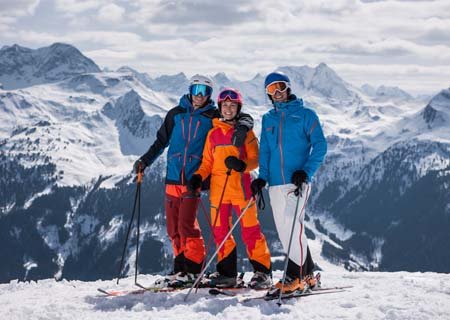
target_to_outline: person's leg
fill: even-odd
[[[174,257],[174,261],[173,272],[175,273],[184,271],[184,255],[179,232],[178,227],[179,208],[180,202],[176,192],[176,186],[172,185],[167,185],[166,188],[165,210],[166,212],[166,226],[167,232],[172,244],[173,251]]]
[[[213,202],[211,204],[211,219],[212,223],[217,222],[213,228],[214,239],[216,246],[220,245],[229,231],[232,218],[231,211],[232,207],[231,203],[226,203],[224,199],[217,213],[217,204]],[[220,274],[229,277],[237,277],[237,261],[236,244],[232,235],[229,236],[221,248],[218,253],[218,261],[216,269]],[[218,214],[217,221],[216,220],[216,214]]]
[[[260,225],[257,216],[257,211],[256,204],[253,202],[249,208],[244,212],[240,223],[242,238],[245,245],[249,260],[253,267],[254,273],[248,284],[249,288],[260,289],[269,289],[272,285],[270,252],[265,237],[261,231]],[[241,200],[233,202],[234,206],[233,207],[237,216],[241,215],[243,210],[247,205],[249,200]]]
[[[261,231],[260,225],[257,216],[256,204],[254,202],[246,211],[240,222],[242,238],[245,245],[249,260],[255,270],[263,273],[270,273],[271,269],[270,252],[265,237]],[[248,203],[248,200],[238,200],[233,202],[233,207],[237,216],[239,216]]]
[[[307,239],[305,234],[304,219],[305,207],[309,196],[310,186],[305,184],[303,187],[303,191],[299,198],[294,194],[295,186],[291,184],[286,185],[269,187],[269,194],[276,227],[285,252],[287,252],[295,213],[295,209],[297,206],[297,221],[294,226],[290,251],[289,256],[288,275],[299,278],[302,267],[299,267],[305,263],[307,255]]]
[[[179,228],[181,239],[181,241],[184,245],[185,269],[186,272],[196,274],[200,273],[205,255],[205,248],[199,225],[197,219],[196,220],[197,211],[200,199],[196,196],[190,193],[185,192],[181,194],[181,199],[179,213]]]

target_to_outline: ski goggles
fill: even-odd
[[[200,94],[204,97],[209,96],[211,95],[213,90],[212,87],[202,84],[194,84],[190,86],[190,94],[194,96],[200,95]]]
[[[281,92],[281,93],[285,91],[289,88],[289,83],[282,81],[277,81],[279,82],[274,82],[269,84],[266,88],[266,93],[270,95],[274,95],[276,92],[277,91]]]
[[[233,102],[241,102],[240,96],[239,95],[236,91],[230,90],[225,90],[220,93],[218,99],[219,102],[224,101],[227,99],[228,99]]]

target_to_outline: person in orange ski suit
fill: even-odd
[[[213,127],[208,133],[205,144],[201,165],[193,176],[188,185],[191,190],[198,190],[203,180],[211,175],[210,193],[211,215],[211,221],[215,243],[219,245],[225,238],[232,224],[232,208],[238,217],[249,202],[253,201],[244,214],[240,222],[242,237],[251,264],[255,272],[249,283],[249,287],[263,289],[271,287],[271,263],[269,249],[258,220],[256,206],[252,196],[250,187],[251,181],[250,171],[258,168],[258,141],[253,131],[248,131],[245,143],[239,148],[232,144],[235,118],[239,115],[242,104],[242,97],[236,89],[226,88],[219,94],[218,104],[222,119],[213,119]],[[207,281],[208,285],[218,287],[232,287],[237,285],[237,265],[236,242],[231,234],[218,253],[217,272],[210,275]]]

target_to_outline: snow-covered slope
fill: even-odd
[[[100,72],[99,67],[90,59],[86,57],[77,49],[70,45],[60,43],[56,43],[48,47],[45,47],[34,50],[23,47],[16,44],[12,46],[5,46],[0,49],[0,83],[2,83],[4,89],[13,89],[27,87],[33,85],[58,81],[78,74],[92,72]]]
[[[119,73],[96,73],[79,75],[55,84],[41,85],[14,91],[0,92],[0,107],[3,124],[0,136],[7,141],[1,148],[12,156],[25,152],[52,158],[59,171],[64,171],[64,178],[58,183],[62,185],[83,185],[99,175],[114,176],[128,174],[130,170],[130,162],[139,154],[143,153],[154,138],[157,130],[170,104],[169,100],[165,95],[153,92],[132,76]],[[32,141],[25,145],[22,141]]]
[[[37,282],[12,282],[0,285],[0,318],[13,320],[26,319],[87,319],[105,320],[124,319],[284,319],[376,319],[447,320],[450,313],[450,276],[446,274],[401,272],[395,273],[360,273],[322,272],[323,286],[354,286],[344,292],[306,297],[298,300],[288,300],[280,307],[273,301],[256,300],[249,302],[239,302],[237,297],[210,296],[205,289],[199,289],[198,293],[192,293],[187,302],[183,301],[187,290],[171,293],[149,293],[119,297],[103,297],[96,288],[116,288],[129,289],[133,287],[134,278],[123,279],[118,287],[113,281],[97,281],[93,282],[41,280]],[[139,282],[145,284],[151,283],[157,277],[153,276],[139,276]],[[275,272],[275,278],[280,278],[281,272]],[[247,273],[244,279],[248,280],[251,275]]]

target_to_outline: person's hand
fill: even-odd
[[[137,174],[140,172],[142,172],[142,174],[147,166],[143,160],[141,159],[139,159],[134,163],[133,168],[133,172]]]
[[[239,148],[240,147],[243,145],[244,145],[248,130],[248,129],[246,126],[242,125],[238,125],[235,129],[232,136],[232,140],[231,140],[233,145]]]
[[[247,165],[246,164],[243,160],[241,160],[234,156],[228,156],[225,160],[225,164],[228,169],[231,169],[237,171],[237,172],[241,172],[245,171]]]
[[[307,183],[308,179],[308,177],[307,173],[303,170],[298,170],[294,172],[291,179],[291,182],[298,187],[300,191],[301,191],[303,183]]]
[[[254,180],[253,180],[250,186],[251,190],[253,196],[255,196],[260,193],[261,193],[262,189],[266,186],[266,182],[264,179],[258,178]]]
[[[189,191],[194,192],[201,188],[202,184],[202,178],[200,174],[194,174],[188,182],[187,187]]]

